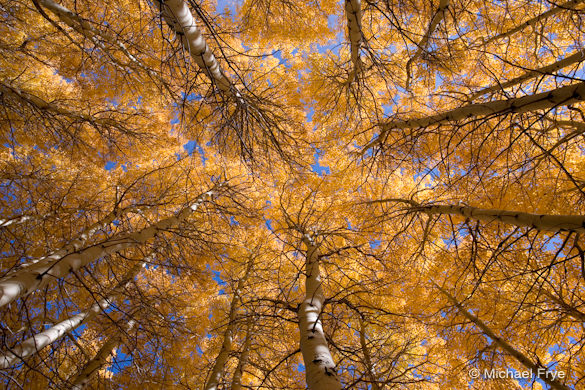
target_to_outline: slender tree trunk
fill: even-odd
[[[497,221],[508,224],[521,227],[530,227],[540,231],[560,232],[565,231],[571,231],[579,233],[585,233],[585,216],[577,215],[564,215],[534,214],[522,212],[496,209],[484,209],[467,206],[445,205],[422,205],[412,200],[396,198],[385,199],[366,202],[371,204],[376,203],[388,203],[392,202],[401,203],[405,203],[412,206],[408,208],[408,212],[420,212],[430,215],[438,215],[445,214],[462,216],[466,218],[488,222]]]
[[[370,349],[367,345],[366,334],[366,328],[367,326],[365,321],[360,315],[359,321],[360,329],[359,333],[360,339],[360,344],[362,351],[364,355],[364,363],[366,370],[367,375],[371,382],[372,389],[376,390],[380,390],[381,387],[375,374],[373,365],[371,359]]]
[[[239,280],[233,295],[227,320],[227,327],[224,334],[222,346],[213,366],[212,370],[205,385],[204,390],[216,390],[229,357],[232,347],[233,336],[236,326],[236,317],[241,298],[241,292],[243,289],[253,265],[253,257],[249,258],[244,275]]]
[[[573,121],[561,121],[551,120],[553,127],[560,128],[571,127],[575,130],[566,134],[553,145],[545,150],[538,158],[538,161],[546,157],[551,155],[554,150],[563,144],[568,142],[582,134],[585,133],[585,123]]]
[[[160,231],[176,226],[198,209],[205,199],[215,197],[216,191],[209,191],[199,196],[197,200],[174,216],[167,218],[137,232],[131,233],[119,234],[102,242],[68,254],[55,260],[48,258],[20,270],[0,280],[0,307],[5,305],[20,297],[25,296],[36,290],[41,288],[48,284],[50,280],[57,280],[101,257],[118,252],[125,249],[142,245],[152,238]]]
[[[142,262],[137,264],[123,277],[121,281],[106,294],[106,298],[100,300],[91,306],[89,310],[75,315],[29,338],[16,346],[9,351],[0,355],[0,368],[7,368],[37,353],[47,346],[55,342],[65,335],[96,316],[101,311],[105,310],[110,304],[113,297],[121,292],[124,287],[131,282],[143,267],[144,263]]]
[[[434,285],[440,290],[465,318],[472,322],[488,337],[505,352],[513,357],[526,368],[531,370],[533,374],[537,376],[546,383],[553,389],[564,390],[569,390],[569,387],[552,378],[551,374],[547,375],[548,369],[539,363],[534,363],[530,358],[520,351],[516,349],[500,337],[476,316],[468,311],[447,291],[436,284]]]
[[[540,289],[542,293],[556,304],[561,307],[566,314],[572,317],[576,320],[581,322],[585,322],[585,313],[582,312],[566,302],[555,294],[550,292],[544,287]]]
[[[325,298],[323,292],[320,274],[319,255],[318,248],[311,238],[304,237],[304,241],[307,246],[306,260],[305,264],[306,280],[305,284],[306,292],[306,297],[299,307],[298,312],[300,335],[300,347],[305,367],[306,380],[309,390],[338,390],[342,387],[336,371],[335,364],[329,350],[320,318]]]
[[[0,82],[0,94],[11,98],[21,104],[24,103],[29,105],[38,110],[44,111],[52,114],[62,116],[70,119],[74,121],[90,123],[92,125],[108,127],[121,127],[120,123],[110,118],[104,117],[105,118],[95,117],[85,113],[72,111],[61,107],[51,102],[48,102],[41,98],[16,87]]]
[[[406,90],[410,89],[411,69],[413,64],[422,54],[425,51],[431,36],[439,24],[443,19],[446,11],[449,5],[449,0],[440,0],[438,8],[435,12],[427,29],[421,40],[417,45],[418,47],[415,53],[408,61],[406,65]]]
[[[55,15],[64,23],[92,42],[106,53],[109,53],[104,46],[103,41],[122,52],[130,62],[126,63],[118,59],[112,55],[110,57],[114,63],[122,69],[132,65],[147,72],[152,77],[158,81],[162,81],[159,75],[146,66],[129,51],[124,43],[120,42],[116,37],[106,32],[96,29],[93,25],[65,7],[51,0],[35,0]]]
[[[182,45],[187,53],[188,52],[202,71],[218,88],[223,93],[241,99],[240,94],[225,75],[202,34],[202,32],[198,27],[186,3],[182,0],[157,0],[155,2],[159,8],[162,16],[167,24],[181,40]]]
[[[360,47],[362,40],[362,25],[361,21],[362,17],[361,6],[361,0],[345,0],[345,8],[348,30],[348,34],[350,43],[351,59],[353,66],[353,68],[348,79],[348,83],[351,83],[361,71],[361,63],[359,53]]]
[[[123,334],[118,329],[117,333],[109,337],[91,360],[87,362],[77,375],[70,381],[72,385],[72,390],[83,390],[88,385],[92,375],[105,364],[108,358],[112,353],[122,342],[123,338]],[[135,325],[135,321],[130,320],[126,327],[126,331],[130,331]]]
[[[493,92],[501,91],[537,76],[551,74],[556,71],[584,60],[585,58],[585,50],[581,50],[573,54],[552,64],[533,70],[526,71],[525,73],[506,82],[500,83],[484,88],[479,91],[474,93],[469,97],[469,101],[472,101],[485,94]]]
[[[16,225],[20,224],[35,218],[31,215],[17,215],[19,216],[15,216],[4,219],[0,219],[0,228],[4,228],[9,226],[12,225]]]
[[[432,205],[415,208],[412,210],[424,212],[429,215],[438,214],[442,214],[459,215],[468,218],[487,222],[498,221],[504,223],[522,227],[530,227],[540,231],[558,232],[567,231],[572,231],[581,233],[585,233],[585,216],[575,215],[559,215],[533,214],[521,212],[493,209],[483,209],[471,207],[446,205]]]
[[[528,27],[533,26],[539,22],[549,18],[561,12],[571,8],[583,2],[583,0],[571,0],[552,8],[549,10],[503,33],[497,35],[484,41],[484,44],[492,43],[498,40],[506,38]]]
[[[80,250],[93,235],[98,231],[107,228],[113,221],[122,217],[123,216],[132,212],[139,212],[147,207],[141,206],[130,206],[125,208],[121,208],[115,207],[113,211],[108,214],[82,231],[75,239],[56,251],[46,256],[30,260],[26,263],[21,265],[20,269],[25,268],[44,260],[52,261],[56,261],[76,251]]]
[[[412,129],[423,128],[448,122],[455,122],[460,120],[491,115],[501,115],[511,113],[521,113],[554,108],[560,106],[566,106],[581,101],[585,100],[585,82],[582,82],[549,91],[517,98],[501,100],[497,100],[484,103],[472,104],[438,114],[416,119],[387,121],[380,124],[382,130],[379,137],[364,146],[363,150],[366,150],[375,145],[384,142],[385,137],[388,132],[395,129]]]
[[[242,379],[244,368],[247,364],[251,342],[253,335],[253,322],[251,317],[249,317],[247,322],[247,326],[245,339],[242,348],[239,359],[238,364],[234,372],[232,379],[231,390],[241,390],[242,386]]]

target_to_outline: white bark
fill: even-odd
[[[469,97],[469,101],[472,101],[485,94],[492,92],[502,91],[508,88],[535,77],[542,75],[552,74],[553,72],[584,60],[585,58],[585,50],[581,50],[565,58],[543,67],[536,69],[527,71],[521,75],[514,78],[506,82],[495,84],[489,87],[484,88],[474,93]]]
[[[115,208],[114,210],[98,221],[94,223],[84,230],[73,240],[59,249],[48,255],[38,258],[29,260],[27,263],[20,265],[20,268],[8,275],[16,273],[21,269],[28,267],[41,261],[56,261],[76,251],[80,250],[93,235],[98,231],[107,228],[115,220],[120,218],[124,215],[134,212],[140,212],[146,207],[142,206],[131,206],[124,208]]]
[[[29,338],[8,351],[0,355],[0,369],[9,367],[35,354],[47,346],[53,343],[82,324],[93,318],[101,311],[106,309],[110,304],[113,297],[117,294],[129,283],[130,283],[143,267],[144,263],[139,263],[130,270],[117,285],[106,294],[107,298],[102,299],[92,305],[90,309],[75,315]]]
[[[71,111],[61,107],[53,103],[48,102],[41,98],[16,87],[0,82],[0,93],[18,101],[27,103],[39,110],[43,110],[52,114],[63,116],[71,119],[75,121],[85,122],[101,126],[110,127],[118,127],[119,123],[110,118],[100,118],[80,112]]]
[[[467,206],[445,205],[422,205],[412,200],[397,198],[384,199],[366,202],[369,203],[405,203],[409,205],[408,212],[421,212],[430,215],[446,214],[462,216],[466,218],[488,222],[497,221],[508,224],[521,227],[530,227],[540,231],[548,231],[552,232],[571,231],[579,233],[585,233],[585,216],[579,215],[564,215],[534,214],[522,212],[496,209],[484,209]]]
[[[199,197],[189,206],[183,209],[176,215],[162,220],[142,230],[132,233],[119,234],[102,242],[68,254],[56,260],[48,258],[20,270],[0,280],[0,307],[5,305],[20,297],[25,296],[36,290],[41,288],[48,284],[50,280],[57,280],[101,257],[118,252],[125,249],[142,245],[152,238],[160,231],[176,226],[197,210],[204,200],[216,196],[216,191],[209,191]]]
[[[108,358],[117,347],[122,343],[123,335],[119,330],[117,333],[109,337],[91,360],[87,362],[77,375],[71,380],[72,390],[80,390],[85,389],[87,385],[88,385],[92,375],[105,364]],[[136,322],[132,320],[127,323],[126,332],[132,329]]]
[[[250,258],[243,276],[239,280],[233,295],[227,319],[227,327],[224,334],[222,346],[213,366],[212,370],[204,387],[204,390],[216,390],[220,381],[232,348],[233,337],[236,325],[236,317],[242,291],[253,264],[253,258]]]
[[[19,215],[21,216],[16,216],[4,219],[0,219],[0,228],[8,227],[8,226],[21,224],[27,221],[34,219],[34,217],[30,215]]]
[[[533,374],[537,376],[546,383],[553,389],[558,390],[569,390],[569,387],[561,383],[548,373],[547,368],[539,363],[534,363],[530,358],[520,351],[516,349],[506,341],[500,337],[475,315],[468,311],[448,292],[436,284],[435,285],[457,309],[463,316],[472,322],[487,336],[506,353],[513,357],[526,368],[532,370]]]
[[[472,104],[441,113],[421,118],[405,120],[394,120],[380,123],[382,130],[377,138],[366,145],[363,149],[364,151],[377,144],[383,143],[386,135],[390,131],[396,129],[410,129],[423,128],[448,122],[454,122],[475,117],[482,117],[490,115],[502,115],[512,113],[521,113],[554,108],[560,106],[565,106],[585,100],[585,82],[582,82],[549,91],[517,98],[493,101],[484,103]]]
[[[565,231],[572,231],[580,233],[585,233],[585,216],[575,215],[559,215],[535,214],[513,211],[493,209],[483,209],[463,206],[443,205],[431,205],[429,206],[421,206],[413,210],[424,212],[429,215],[436,214],[443,214],[460,215],[472,219],[488,222],[497,221],[517,226],[521,226],[530,227],[542,231],[556,232]]]
[[[149,73],[150,76],[154,76],[160,81],[160,77],[147,67],[132,54],[129,51],[125,45],[117,40],[114,36],[105,32],[96,29],[93,25],[65,7],[51,0],[38,0],[39,3],[55,15],[64,23],[94,43],[98,47],[102,48],[107,54],[107,50],[104,46],[102,41],[106,42],[119,50],[130,60],[129,64],[123,62],[112,56],[110,57],[116,64],[122,68],[133,64]]]
[[[222,70],[217,60],[208,46],[187,5],[183,0],[157,0],[156,3],[160,10],[163,18],[168,25],[181,39],[182,46],[188,52],[199,67],[219,89],[223,93],[240,98],[240,94],[231,83]]]
[[[432,34],[443,19],[446,11],[449,5],[449,0],[440,0],[439,5],[432,18],[426,31],[421,40],[417,45],[418,47],[414,55],[409,60],[406,65],[406,89],[410,89],[411,69],[413,62],[417,60],[422,54],[426,48]]]
[[[320,272],[318,248],[310,238],[304,238],[307,248],[305,268],[306,276],[306,297],[299,307],[298,314],[300,334],[300,347],[304,362],[307,385],[310,390],[338,390],[342,388],[332,356],[329,350],[320,318],[325,298],[323,293]]]
[[[359,53],[362,37],[362,26],[361,21],[362,17],[361,6],[361,0],[345,0],[345,8],[348,30],[348,34],[350,43],[351,57],[353,68],[348,79],[348,83],[351,83],[357,76],[361,70],[361,63]]]

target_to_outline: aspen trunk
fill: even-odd
[[[353,66],[353,68],[348,79],[348,83],[351,83],[361,71],[361,63],[359,55],[359,52],[362,39],[362,25],[361,21],[362,17],[361,6],[361,0],[345,0],[345,10],[347,22],[349,39],[350,43],[351,59]]]
[[[551,153],[555,149],[561,145],[582,134],[585,133],[585,123],[573,121],[552,121],[554,127],[560,128],[563,127],[571,127],[575,129],[575,130],[565,135],[560,139],[552,146],[546,152]],[[544,152],[543,157],[547,154]]]
[[[91,41],[97,46],[107,52],[107,51],[100,39],[118,49],[129,59],[131,63],[148,72],[150,76],[154,76],[160,80],[158,76],[155,76],[154,72],[141,63],[134,55],[130,53],[124,43],[120,42],[112,35],[96,29],[93,25],[65,7],[51,0],[38,0],[38,2],[56,16],[64,23]],[[124,63],[113,56],[109,57],[122,69],[131,64]]]
[[[517,350],[507,342],[501,338],[476,316],[468,311],[448,292],[446,290],[435,284],[436,287],[440,290],[465,318],[472,322],[488,337],[505,352],[513,357],[526,368],[530,370],[553,389],[564,390],[570,390],[567,386],[554,379],[549,375],[544,374],[549,371],[546,367],[538,363],[534,363],[530,358],[520,351]]]
[[[125,215],[135,211],[139,212],[143,208],[139,206],[131,206],[124,208],[115,208],[114,210],[98,221],[91,225],[80,233],[76,238],[59,249],[46,256],[30,260],[26,263],[21,265],[21,269],[28,267],[41,261],[56,261],[72,253],[81,249],[86,244],[87,240],[93,236],[96,232],[109,226],[115,220]],[[14,272],[15,274],[18,270]]]
[[[502,39],[506,38],[528,27],[533,26],[539,22],[551,17],[561,12],[571,8],[583,2],[583,0],[571,0],[557,6],[513,28],[503,33],[497,35],[484,41],[484,44],[488,44],[496,41]]]
[[[578,321],[585,322],[585,313],[582,312],[566,302],[562,299],[554,294],[550,292],[545,288],[541,288],[540,291],[547,297],[562,308],[564,312]]]
[[[325,298],[322,288],[320,272],[318,248],[311,239],[304,238],[307,248],[305,268],[306,276],[306,297],[299,307],[298,312],[300,335],[300,348],[305,366],[306,382],[310,390],[338,390],[342,387],[327,343],[320,318]]]
[[[253,331],[253,325],[252,320],[250,317],[247,322],[247,327],[245,339],[243,344],[238,363],[233,375],[232,380],[231,390],[241,390],[242,386],[242,379],[244,368],[247,364]]]
[[[167,24],[181,40],[182,45],[185,51],[189,53],[195,62],[203,72],[218,88],[223,93],[240,98],[240,95],[230,81],[223,72],[217,60],[208,46],[187,5],[183,0],[159,0],[155,2],[159,8],[163,18]]]
[[[90,123],[94,125],[109,127],[117,127],[120,123],[110,118],[104,118],[96,117],[80,112],[71,111],[52,103],[48,102],[41,98],[16,87],[0,82],[0,93],[13,99],[18,101],[20,103],[25,103],[32,106],[37,109],[48,112],[52,114],[63,116],[75,121]]]
[[[243,276],[239,280],[233,295],[227,320],[227,327],[224,334],[222,346],[213,366],[212,370],[203,390],[216,390],[228,359],[232,348],[233,335],[236,325],[236,317],[237,311],[241,297],[240,294],[244,287],[247,278],[252,268],[253,262],[253,258],[250,258]]]
[[[112,353],[122,342],[123,335],[119,331],[114,335],[110,336],[91,360],[87,362],[77,375],[71,380],[72,390],[83,390],[88,385],[92,375],[105,364],[108,358]],[[132,320],[127,323],[126,331],[131,330],[136,323]]]
[[[483,209],[463,206],[443,205],[431,205],[429,206],[422,206],[413,208],[412,210],[423,212],[429,215],[438,214],[446,214],[463,216],[467,218],[488,222],[496,221],[521,227],[530,227],[540,231],[558,232],[565,231],[572,231],[580,233],[585,233],[585,216],[575,215],[557,215],[535,214],[513,211],[493,209]]]
[[[10,350],[0,355],[0,369],[9,367],[37,353],[44,348],[60,339],[63,336],[94,317],[101,311],[106,309],[110,304],[113,297],[118,294],[129,283],[130,283],[143,267],[144,263],[139,263],[133,267],[113,289],[107,294],[107,298],[101,300],[92,305],[90,309],[75,315],[27,339]]]
[[[575,307],[564,300],[560,294],[558,294],[553,288],[552,292],[547,289],[543,284],[537,291],[538,294],[542,294],[552,302],[552,303],[560,308],[560,312],[571,317],[575,320],[581,322],[585,322],[585,314]],[[530,283],[528,284],[532,286],[539,283],[540,273],[541,271],[535,269],[535,267],[531,267],[533,272],[527,275],[533,275],[529,279]]]
[[[534,214],[522,212],[496,209],[484,209],[467,206],[445,205],[421,205],[417,202],[409,199],[391,198],[378,200],[366,202],[370,204],[395,202],[398,203],[405,203],[409,205],[408,212],[421,212],[430,215],[445,214],[462,216],[466,218],[488,222],[497,221],[508,224],[521,227],[530,227],[540,231],[560,232],[565,231],[571,231],[579,233],[585,233],[585,216],[577,215],[564,215]]]
[[[445,13],[449,5],[449,0],[440,0],[438,8],[431,19],[431,21],[426,31],[421,40],[417,45],[418,47],[414,55],[408,61],[406,65],[406,89],[408,90],[410,87],[411,72],[412,64],[420,57],[427,46],[431,36],[437,27],[439,23],[443,20]]]
[[[213,191],[209,191],[198,197],[194,203],[180,211],[177,215],[167,218],[137,232],[131,233],[119,234],[105,241],[68,254],[56,260],[48,258],[20,270],[0,280],[0,307],[5,305],[20,297],[25,296],[36,290],[41,288],[48,284],[50,280],[57,280],[101,257],[118,252],[125,249],[142,245],[152,238],[160,231],[176,226],[197,210],[206,198],[211,198],[217,194]]]
[[[423,128],[448,122],[455,122],[460,120],[491,115],[501,115],[511,113],[521,113],[549,109],[560,106],[566,106],[581,101],[585,100],[585,82],[582,82],[549,91],[517,98],[493,101],[484,103],[472,104],[441,113],[421,118],[405,120],[394,120],[380,123],[381,129],[379,137],[364,146],[363,151],[375,145],[384,142],[385,135],[390,131],[396,129],[412,129]]]
[[[360,329],[359,333],[360,339],[360,345],[365,359],[364,363],[366,370],[367,375],[371,382],[372,389],[376,390],[380,390],[381,388],[374,372],[374,368],[371,359],[370,349],[367,345],[366,334],[366,323],[362,317],[360,317],[359,320]]]
[[[556,71],[576,63],[583,61],[585,58],[585,50],[581,50],[573,54],[552,64],[533,70],[528,71],[506,82],[496,84],[474,93],[469,97],[469,101],[472,101],[483,95],[491,92],[502,91],[508,88],[516,85],[522,82],[541,75],[551,74]]]
[[[32,219],[34,219],[34,217],[30,215],[18,215],[20,216],[16,216],[4,219],[0,219],[0,228],[9,227],[7,226],[21,224]]]

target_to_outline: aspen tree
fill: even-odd
[[[0,306],[5,305],[20,297],[25,296],[43,287],[52,280],[59,279],[99,258],[108,254],[116,253],[124,249],[138,246],[145,243],[159,232],[177,225],[197,210],[207,200],[212,199],[218,195],[213,189],[202,195],[195,201],[174,216],[162,220],[152,225],[134,233],[123,233],[94,245],[70,253],[66,253],[61,257],[53,258],[49,256],[0,280],[0,289],[3,293],[0,297]]]
[[[361,8],[361,0],[345,0],[345,10],[347,22],[348,34],[350,43],[351,61],[353,65],[353,68],[348,79],[348,83],[351,83],[359,74],[362,68],[359,52],[363,34],[361,24],[362,13]]]
[[[577,215],[559,215],[537,214],[506,210],[488,209],[477,208],[468,206],[448,205],[433,204],[427,205],[422,205],[412,200],[404,199],[385,199],[367,202],[370,203],[381,203],[394,202],[405,203],[409,205],[408,212],[420,212],[430,215],[439,215],[443,214],[452,215],[459,215],[468,218],[488,222],[496,221],[520,227],[530,227],[540,231],[559,232],[566,231],[577,232],[581,233],[585,232],[585,216]]]
[[[219,354],[216,358],[208,377],[207,381],[204,387],[205,390],[216,390],[217,388],[223,373],[232,348],[234,333],[237,323],[237,319],[238,309],[241,304],[241,297],[240,295],[243,289],[254,264],[252,256],[248,261],[243,275],[238,281],[237,285],[234,291],[227,318],[227,325],[223,336],[223,340]]]
[[[570,388],[548,375],[548,369],[540,363],[536,363],[520,351],[516,349],[507,342],[501,338],[495,333],[479,318],[467,310],[447,291],[440,286],[436,285],[440,292],[447,297],[449,301],[453,304],[464,317],[476,325],[485,334],[493,340],[500,348],[513,357],[524,366],[529,369],[552,388],[557,389],[567,390]]]
[[[92,375],[104,365],[109,357],[116,348],[122,343],[123,336],[117,329],[117,333],[109,337],[100,348],[94,357],[86,363],[80,371],[71,381],[73,390],[81,390],[86,388],[90,380]],[[135,325],[135,320],[130,320],[125,327],[125,331],[130,331]]]
[[[89,309],[60,322],[24,341],[13,348],[9,351],[0,356],[0,367],[5,368],[18,363],[23,360],[55,342],[68,333],[72,331],[80,325],[89,321],[102,311],[107,309],[116,295],[120,293],[123,288],[133,280],[143,267],[145,263],[138,263],[124,275],[121,281],[112,288],[106,297],[93,304]]]
[[[305,298],[299,307],[298,311],[300,335],[300,347],[305,367],[307,384],[310,390],[333,390],[342,388],[333,359],[329,350],[320,318],[325,298],[321,283],[319,249],[313,237],[304,236],[303,242],[307,248],[305,264]]]

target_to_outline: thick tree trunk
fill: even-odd
[[[569,390],[569,387],[552,378],[552,375],[545,375],[548,373],[548,369],[544,366],[538,363],[535,363],[527,356],[513,347],[507,342],[501,338],[482,321],[476,316],[468,311],[446,290],[435,284],[436,287],[440,290],[465,318],[472,322],[487,336],[498,346],[505,352],[513,357],[526,368],[531,370],[533,374],[537,376],[546,383],[553,389],[564,390]]]
[[[440,0],[438,8],[434,14],[425,33],[420,41],[417,45],[418,47],[415,53],[408,61],[406,65],[406,90],[410,89],[411,71],[412,65],[422,54],[425,51],[431,36],[439,24],[443,19],[446,11],[449,5],[449,0]]]
[[[538,76],[551,74],[556,71],[579,62],[585,60],[585,50],[581,50],[565,58],[543,67],[536,69],[527,71],[521,75],[506,82],[500,83],[484,88],[479,91],[474,93],[469,97],[469,101],[472,101],[485,94],[493,92],[501,91],[525,81]]]
[[[241,292],[243,289],[253,265],[253,258],[251,257],[248,261],[244,275],[239,280],[233,295],[227,319],[227,327],[224,334],[222,346],[213,366],[212,370],[205,385],[204,390],[216,390],[228,359],[232,348],[233,335],[236,327],[236,317],[241,298]]]
[[[380,143],[383,143],[386,135],[389,131],[396,129],[412,129],[423,128],[448,122],[455,122],[460,120],[491,115],[501,115],[511,113],[521,113],[549,109],[560,106],[565,106],[585,100],[585,82],[582,82],[541,93],[512,99],[499,100],[483,103],[466,105],[462,107],[445,112],[417,119],[403,120],[394,120],[380,123],[381,129],[380,136],[363,147],[364,151]]]
[[[112,353],[122,342],[123,336],[122,332],[119,332],[109,337],[91,360],[87,362],[77,375],[70,381],[72,385],[72,390],[80,390],[85,389],[87,385],[88,385],[92,375],[105,364],[108,358]],[[131,330],[136,323],[132,320],[127,323],[126,330],[127,331]]]
[[[361,71],[361,63],[359,53],[360,47],[362,40],[362,25],[361,21],[362,17],[361,6],[361,0],[345,0],[345,8],[348,30],[348,34],[350,43],[351,59],[353,66],[353,68],[348,79],[348,83],[351,83],[358,75]]]
[[[206,198],[211,198],[216,195],[216,191],[210,191],[199,196],[197,200],[174,216],[167,218],[137,232],[131,233],[119,234],[102,242],[68,254],[55,260],[48,258],[20,270],[0,280],[0,307],[5,305],[20,297],[25,296],[36,290],[41,288],[48,284],[50,280],[57,280],[101,257],[118,252],[125,249],[142,245],[152,238],[160,231],[176,226],[197,210]]]
[[[305,367],[306,380],[309,390],[338,390],[342,387],[336,371],[335,364],[329,350],[320,318],[325,298],[323,292],[320,274],[319,255],[318,248],[311,238],[305,238],[304,241],[307,246],[306,261],[305,265],[306,279],[305,285],[306,291],[306,297],[299,307],[298,312],[300,335],[300,347]]]
[[[223,72],[217,60],[208,46],[187,5],[183,0],[157,0],[155,2],[159,8],[162,16],[167,24],[181,39],[182,46],[188,52],[199,67],[219,89],[223,93],[241,99],[240,94]]]
[[[60,339],[63,336],[94,317],[101,311],[105,310],[110,304],[113,297],[121,292],[126,285],[131,282],[143,267],[144,263],[142,262],[135,265],[122,279],[115,287],[110,290],[105,299],[102,299],[92,305],[90,309],[75,315],[29,338],[16,346],[9,351],[0,355],[0,369],[9,367],[37,353],[44,348]]]

